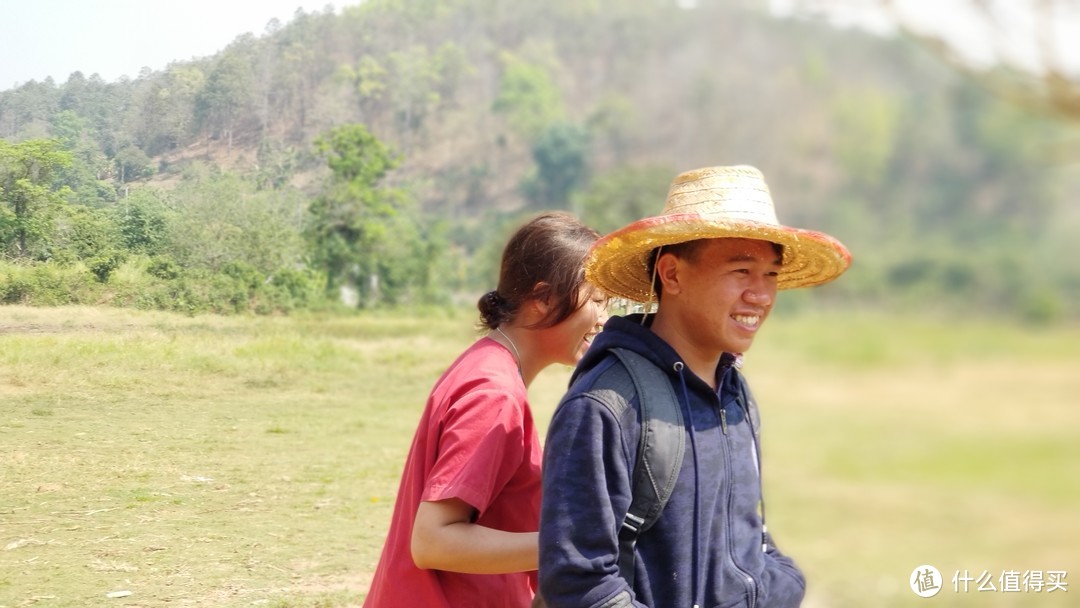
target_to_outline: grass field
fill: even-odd
[[[381,548],[405,454],[427,392],[440,372],[474,336],[470,311],[330,317],[251,318],[189,317],[112,309],[0,307],[0,606],[207,606],[358,607]],[[808,607],[975,606],[1077,606],[1080,548],[1080,328],[1032,329],[968,321],[898,319],[869,314],[801,315],[771,319],[745,365],[764,413],[766,494],[771,530],[809,575]],[[998,578],[1009,571],[1067,571],[1068,592],[1003,592]],[[538,421],[546,422],[570,372],[561,367],[544,372],[530,390]],[[921,600],[907,586],[914,567],[934,564],[947,580],[939,596]],[[986,570],[1000,591],[953,592],[952,575],[965,569],[975,578]]]

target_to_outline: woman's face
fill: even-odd
[[[574,366],[584,355],[593,339],[600,331],[608,318],[608,297],[601,291],[585,283],[580,289],[578,301],[584,303],[562,322],[552,327],[552,339],[550,343],[556,362]]]

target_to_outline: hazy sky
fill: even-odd
[[[287,24],[299,7],[306,12],[320,11],[328,5],[339,11],[342,6],[358,4],[361,0],[169,0],[0,0],[0,90],[8,89],[31,80],[43,80],[50,75],[58,85],[65,83],[72,72],[81,71],[87,77],[96,72],[109,83],[125,75],[135,79],[143,66],[159,71],[172,61],[182,61],[215,54],[243,33],[263,34],[267,23],[274,17]]]
[[[1025,70],[1040,71],[1047,67],[1043,59],[1049,59],[1059,68],[1080,75],[1080,4],[1075,0],[1050,0],[1048,12],[1033,9],[1041,0],[892,0],[895,13],[915,31],[941,38],[949,42],[952,48],[974,66],[986,67],[1002,62]],[[789,14],[794,6],[798,6],[820,15],[828,15],[835,25],[859,27],[879,33],[895,32],[893,17],[881,8],[886,0],[769,0],[770,5],[777,14]],[[976,8],[983,3],[990,7],[991,20]],[[1053,51],[1052,56],[1043,56],[1040,42]],[[1050,16],[1048,22],[1039,22],[1038,15]]]
[[[299,7],[306,12],[319,11],[329,5],[339,12],[342,6],[359,4],[362,0],[75,0],[0,0],[0,91],[50,76],[60,86],[76,70],[88,77],[96,72],[110,83],[125,75],[135,79],[143,66],[161,71],[168,63],[215,54],[243,33],[263,34],[267,23],[274,17],[287,24]],[[1019,12],[1009,16],[1007,32],[980,30],[969,9],[977,0],[936,0],[930,30],[949,35],[977,63],[992,63],[995,50],[1022,65],[1030,63],[1034,49],[1030,15]],[[881,0],[769,0],[779,9],[799,1],[812,5],[844,7],[844,17],[836,19],[840,23],[855,23],[881,31],[881,14],[865,7],[878,5]],[[1080,66],[1080,18],[1059,20],[1059,41],[1065,65]],[[900,9],[926,8],[925,0],[900,0]],[[1020,7],[1035,0],[1008,0]],[[693,5],[695,0],[683,0],[685,4]]]

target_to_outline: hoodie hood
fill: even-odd
[[[581,375],[586,373],[604,360],[610,350],[620,348],[632,351],[646,358],[668,374],[672,373],[674,363],[682,360],[676,351],[650,329],[653,315],[634,314],[625,316],[612,316],[604,326],[604,330],[597,335],[592,344],[577,366],[571,380],[571,384]]]
[[[571,384],[580,376],[588,372],[605,359],[610,349],[621,348],[632,351],[646,358],[670,376],[675,374],[674,364],[684,359],[665,341],[653,332],[650,328],[654,315],[634,314],[623,316],[612,316],[607,322],[577,366],[570,380]],[[720,361],[720,368],[738,365],[736,356],[730,353],[724,353]]]

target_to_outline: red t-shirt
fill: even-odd
[[[429,397],[405,465],[387,539],[364,607],[369,608],[528,608],[536,591],[536,572],[483,575],[417,569],[410,555],[411,530],[420,502],[458,498],[477,509],[476,524],[516,533],[538,531],[540,498],[541,447],[527,400],[527,393],[513,356],[499,343],[485,337],[468,348],[439,379]]]

